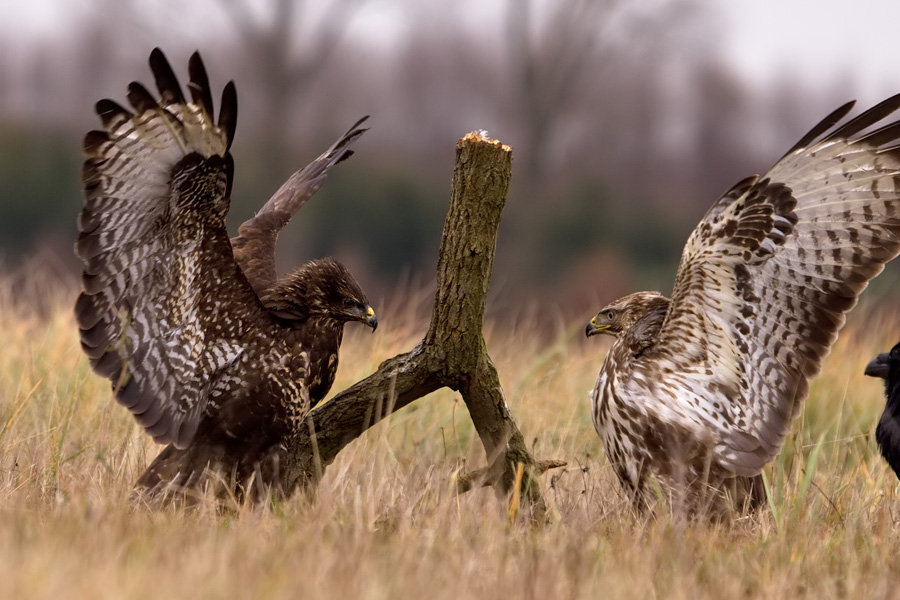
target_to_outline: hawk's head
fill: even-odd
[[[285,320],[303,322],[310,318],[325,317],[341,323],[352,321],[359,321],[371,327],[374,331],[377,327],[377,318],[364,292],[346,267],[332,258],[325,258],[309,262],[277,284],[265,298],[265,303],[276,315]]]
[[[619,337],[646,314],[650,311],[655,309],[663,303],[668,304],[668,299],[656,292],[639,292],[621,298],[606,306],[592,319],[585,329],[585,333],[587,337],[598,334],[606,334]]]

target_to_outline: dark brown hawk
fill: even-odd
[[[131,83],[127,93],[133,112],[108,99],[95,105],[105,130],[88,132],[84,142],[84,200],[76,251],[84,263],[83,290],[74,307],[83,347],[95,372],[111,380],[115,396],[157,442],[169,444],[141,477],[136,488],[151,493],[196,489],[209,482],[208,473],[217,472],[218,492],[279,490],[278,467],[290,439],[305,423],[309,408],[324,397],[334,381],[344,323],[358,320],[374,328],[378,323],[366,297],[348,270],[332,258],[313,261],[280,280],[275,275],[274,250],[277,233],[322,183],[329,167],[350,155],[349,147],[362,133],[358,123],[312,163],[291,177],[255,217],[241,226],[238,237],[229,242],[225,224],[233,178],[233,161],[229,150],[235,131],[237,107],[233,81],[224,88],[218,123],[214,120],[209,81],[198,53],[189,62],[191,100],[186,100],[164,53],[155,48],[149,59],[161,100],[157,100],[138,82]]]
[[[591,395],[593,421],[620,482],[640,505],[648,501],[648,476],[654,477],[663,493],[693,510],[704,506],[757,505],[765,498],[759,473],[778,453],[808,391],[808,380],[816,374],[862,290],[900,250],[900,121],[881,123],[900,107],[900,94],[837,127],[854,103],[843,105],[818,124],[763,176],[743,179],[711,207],[684,247],[671,300],[655,292],[634,293],[603,308],[585,329],[588,336],[601,333],[616,336]],[[731,502],[720,502],[725,491]]]

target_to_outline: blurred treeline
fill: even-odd
[[[786,71],[776,86],[761,90],[738,78],[720,59],[715,35],[717,15],[699,0],[533,0],[426,2],[411,0],[249,1],[103,0],[84,4],[60,2],[60,31],[24,45],[0,36],[0,246],[8,271],[40,252],[40,263],[68,273],[78,269],[71,252],[79,203],[80,137],[98,124],[91,106],[102,96],[124,103],[127,83],[134,79],[153,84],[146,59],[154,45],[162,47],[185,84],[187,57],[200,49],[217,93],[228,79],[236,80],[240,110],[235,146],[236,180],[230,223],[233,228],[260,206],[292,171],[311,160],[360,116],[369,113],[371,130],[358,142],[356,155],[338,169],[282,236],[279,259],[285,269],[313,257],[334,254],[351,265],[374,299],[407,279],[426,285],[432,276],[447,201],[456,139],[480,127],[514,148],[514,179],[499,242],[494,290],[510,303],[529,296],[561,306],[584,306],[642,286],[669,290],[683,242],[710,203],[739,178],[764,170],[823,115],[853,95],[852,82],[836,81],[827,89],[807,89]]]

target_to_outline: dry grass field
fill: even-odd
[[[861,374],[868,359],[900,339],[900,315],[859,306],[812,388],[811,397],[779,460],[765,471],[774,493],[769,511],[725,524],[686,523],[664,516],[646,520],[633,515],[620,493],[590,422],[587,395],[608,346],[605,341],[583,339],[581,320],[567,321],[535,309],[486,326],[487,342],[515,418],[538,457],[566,459],[570,466],[542,477],[552,521],[540,527],[508,522],[507,507],[486,488],[457,496],[452,479],[461,469],[481,466],[485,459],[460,398],[448,390],[421,400],[353,442],[329,469],[315,499],[296,497],[272,507],[245,507],[225,514],[212,509],[148,511],[129,506],[129,488],[157,450],[111,397],[108,384],[91,374],[79,348],[68,297],[50,316],[36,317],[0,301],[0,598],[430,598],[557,598],[900,597],[900,501],[897,480],[877,454],[872,433],[884,402],[882,384]],[[413,316],[422,308],[397,306],[381,309],[377,335],[348,326],[336,390],[370,374],[381,360],[412,347],[428,323]],[[541,321],[546,334],[536,335],[531,328]]]

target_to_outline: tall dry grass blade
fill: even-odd
[[[63,447],[67,437],[74,409],[77,396],[72,393],[68,406],[54,456],[53,462],[51,468],[51,474],[53,478],[58,484],[59,474],[59,467],[64,463],[61,459]]]
[[[803,467],[803,476],[794,496],[794,509],[798,512],[802,511],[811,487],[824,443],[826,433],[824,430],[819,436]]]
[[[32,397],[43,381],[43,377],[38,380],[38,381],[25,396],[4,424],[0,432],[0,442],[2,442],[4,436],[20,414],[26,404]]]
[[[776,530],[781,533],[783,526],[780,515],[780,503],[776,502],[775,493],[775,488],[770,481],[767,473],[765,470],[761,472],[768,506],[772,514],[776,526]]]
[[[521,462],[516,464],[515,481],[511,493],[510,505],[508,510],[509,518],[509,527],[514,524],[520,505],[520,496],[525,465]]]

